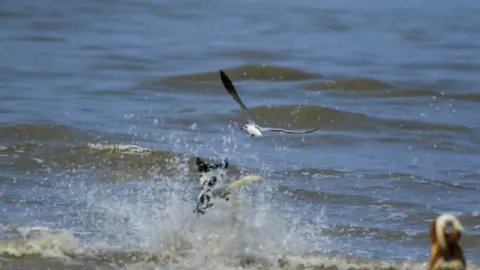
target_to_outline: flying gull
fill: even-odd
[[[242,129],[248,132],[252,136],[263,136],[262,132],[270,131],[277,132],[283,132],[291,134],[304,134],[311,133],[315,131],[319,130],[319,128],[314,129],[305,131],[299,131],[289,130],[278,128],[265,127],[261,127],[252,121],[248,114],[248,109],[242,101],[239,96],[232,82],[223,70],[220,70],[220,76],[223,84],[227,91],[242,109],[245,114],[249,124],[242,125]]]

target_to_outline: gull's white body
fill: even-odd
[[[255,124],[246,124],[244,127],[245,130],[252,136],[261,136],[263,135],[260,130]]]

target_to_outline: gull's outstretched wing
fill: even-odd
[[[311,129],[313,130],[299,131],[289,130],[278,128],[263,127],[259,127],[260,131],[267,131],[278,132],[282,132],[292,134],[306,134],[311,133],[320,129],[321,128]]]
[[[220,74],[221,80],[223,84],[227,91],[237,103],[243,110],[250,124],[251,123],[252,123],[248,114],[248,109],[242,101],[239,96],[232,82],[223,70],[220,70]]]

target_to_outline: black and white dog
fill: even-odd
[[[200,177],[199,182],[202,190],[197,198],[197,202],[196,207],[193,212],[197,214],[197,216],[205,214],[205,211],[209,208],[213,206],[212,199],[220,197],[218,191],[221,191],[221,187],[225,185],[225,180],[228,167],[229,163],[227,158],[221,163],[214,164],[206,162],[200,158],[196,158],[196,164]],[[220,196],[227,201],[229,200],[229,196]]]

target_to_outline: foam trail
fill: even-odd
[[[145,148],[135,145],[114,144],[95,144],[89,143],[87,146],[90,148],[102,151],[113,152],[117,152],[127,154],[150,153],[154,151],[151,149]]]

